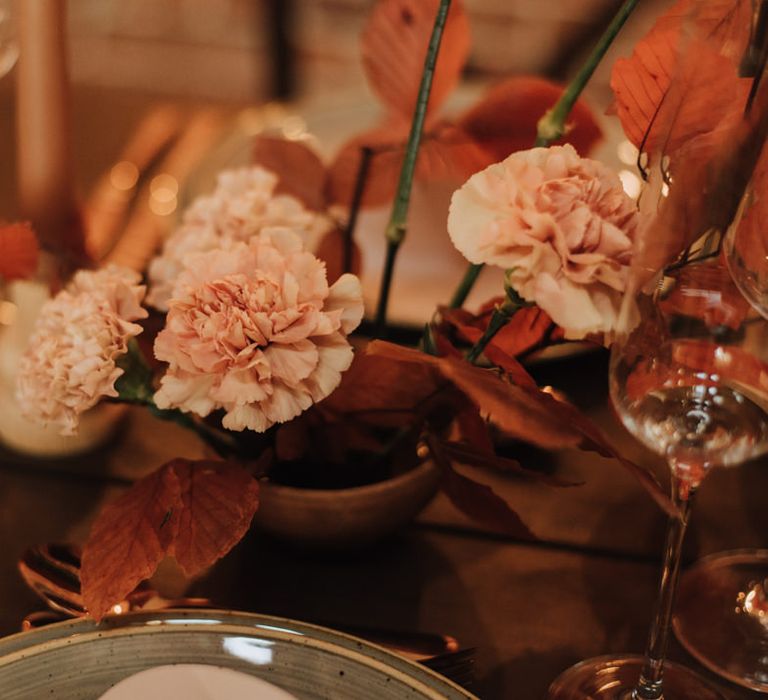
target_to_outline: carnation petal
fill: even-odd
[[[341,329],[347,335],[357,328],[362,320],[364,312],[362,289],[360,281],[356,275],[347,273],[340,276],[334,284],[329,288],[329,294],[323,307],[326,312],[341,310]]]

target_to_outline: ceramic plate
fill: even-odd
[[[99,625],[87,619],[56,624],[0,640],[0,697],[4,700],[95,700],[126,678],[155,667],[179,664],[197,664],[232,669],[259,678],[301,700],[328,698],[335,700],[474,700],[474,696],[431,671],[362,640],[327,629],[280,618],[233,612],[202,610],[177,610],[136,613],[109,618]]]

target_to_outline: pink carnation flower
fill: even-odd
[[[189,255],[170,304],[165,326],[155,341],[155,357],[170,364],[154,400],[160,408],[175,408],[205,416],[215,409],[224,409],[223,427],[233,430],[251,429],[260,433],[274,424],[288,421],[333,392],[354,356],[346,337],[360,322],[363,312],[362,292],[358,278],[347,273],[329,288],[323,263],[304,249],[300,238],[289,229],[271,228],[246,243],[234,242],[210,252]]]
[[[518,152],[474,175],[453,195],[448,220],[448,231],[455,246],[470,262],[491,264],[507,269],[509,283],[521,297],[538,305],[563,329],[567,338],[582,338],[591,333],[610,333],[615,326],[628,272],[638,219],[635,203],[624,192],[617,176],[600,162],[580,157],[570,145]]]
[[[278,178],[274,173],[257,166],[252,166],[219,173],[216,188],[212,195],[197,198],[185,213],[180,227],[174,231],[164,244],[162,253],[151,262],[148,271],[150,286],[147,302],[159,310],[166,311],[176,280],[183,269],[188,254],[217,249],[222,243],[236,241],[247,242],[266,227],[277,226],[288,226],[301,236],[305,244],[312,245],[328,227],[328,220],[322,215],[308,210],[294,196],[275,194]]]
[[[42,307],[27,351],[21,360],[17,377],[17,398],[25,416],[40,423],[58,425],[63,435],[76,435],[80,413],[94,406],[102,397],[116,397],[115,382],[123,373],[115,361],[128,350],[128,340],[142,332],[141,326],[131,322],[148,316],[141,306],[146,287],[139,285],[141,275],[131,270],[111,265],[98,271],[79,271],[66,288]]]

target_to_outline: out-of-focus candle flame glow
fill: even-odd
[[[110,175],[110,182],[117,190],[126,191],[132,189],[137,183],[139,176],[139,171],[137,167],[134,163],[127,161],[120,161],[111,168]]]
[[[161,174],[154,177],[150,184],[150,195],[149,206],[151,211],[160,216],[166,216],[172,214],[177,208],[178,181],[172,176],[168,174]]]

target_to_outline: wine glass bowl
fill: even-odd
[[[632,434],[649,448],[666,457],[674,474],[695,489],[711,467],[737,465],[768,450],[768,364],[768,334],[766,325],[744,300],[719,259],[712,258],[705,261],[689,264],[665,275],[651,294],[638,296],[633,318],[614,344],[611,357],[610,386],[612,402],[621,420]]]

